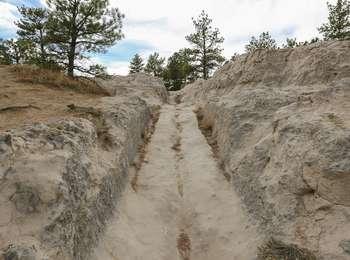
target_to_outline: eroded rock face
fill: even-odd
[[[28,186],[24,183],[16,183],[16,189],[15,193],[11,196],[11,200],[15,205],[17,211],[21,213],[26,214],[34,213],[37,209],[39,207],[40,201],[40,197],[38,191],[30,186]]]
[[[217,141],[219,157],[231,178],[233,186],[240,194],[253,221],[257,221],[267,237],[271,236],[309,248],[317,254],[320,259],[348,259],[347,242],[350,238],[350,64],[350,41],[320,43],[300,48],[271,51],[257,51],[249,55],[244,55],[226,65],[208,81],[200,81],[186,87],[182,93],[184,101],[195,103],[201,110],[203,124],[212,127],[212,137]]]
[[[159,101],[168,101],[168,94],[161,79],[153,77],[147,74],[143,73],[136,73],[125,76],[114,76],[108,80],[98,80],[98,83],[106,89],[115,96],[123,96],[127,95],[131,93],[143,99],[147,99],[148,103],[159,104]]]
[[[4,255],[4,260],[36,260],[36,258],[34,250],[31,248],[27,248],[19,246],[13,246],[11,245],[5,250]]]
[[[157,79],[149,79],[147,87],[139,84],[130,78],[122,87],[130,89],[121,95],[101,98],[101,102],[95,107],[85,107],[70,105],[66,110],[72,110],[76,117],[51,120],[46,123],[38,123],[0,133],[0,256],[6,260],[34,260],[53,259],[62,260],[66,259],[83,260],[87,259],[102,233],[108,220],[111,216],[127,180],[128,168],[135,156],[149,125],[152,114],[167,98],[167,92]],[[119,83],[113,84],[113,80],[103,84],[118,93]],[[140,91],[145,93],[143,99],[138,97]]]

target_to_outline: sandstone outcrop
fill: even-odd
[[[160,81],[142,74],[125,77],[118,77],[98,83],[113,95],[95,98],[93,104],[84,99],[77,104],[66,104],[67,115],[58,120],[50,118],[34,123],[3,130],[0,135],[0,258],[28,260],[40,259],[86,259],[94,247],[105,228],[106,222],[111,216],[126,182],[128,169],[146,135],[158,106],[167,101],[167,91]],[[11,84],[7,87],[11,90]]]
[[[208,138],[234,187],[239,193],[252,220],[259,224],[260,230],[268,240],[271,236],[286,243],[292,243],[311,250],[320,259],[349,259],[350,221],[350,41],[334,42],[330,41],[292,49],[284,49],[272,51],[260,50],[248,55],[243,55],[225,65],[209,81],[200,81],[186,87],[181,94],[183,101],[195,104],[198,108],[200,124],[208,134]]]

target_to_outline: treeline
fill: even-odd
[[[123,38],[122,30],[122,21],[124,17],[117,8],[110,8],[108,0],[91,0],[87,1],[77,0],[46,0],[48,8],[41,8],[17,7],[21,16],[20,20],[15,23],[17,27],[17,39],[4,40],[0,40],[0,64],[33,64],[45,68],[66,71],[69,76],[73,76],[76,71],[86,74],[97,76],[105,75],[105,67],[97,64],[92,64],[87,54],[105,52],[108,47],[112,46],[119,40]]]
[[[71,77],[76,72],[97,76],[106,76],[106,68],[98,64],[93,64],[89,58],[91,53],[102,53],[124,37],[122,31],[124,15],[116,8],[109,7],[109,0],[46,0],[48,8],[31,8],[22,6],[18,8],[21,18],[15,23],[18,29],[16,39],[0,40],[0,64],[32,64],[45,68],[64,71]],[[156,53],[149,56],[145,62],[139,54],[135,55],[130,64],[130,74],[142,71],[163,79],[167,87],[172,90],[177,90],[199,78],[206,79],[212,76],[213,72],[225,62],[222,45],[225,39],[220,35],[219,28],[212,28],[212,19],[203,11],[198,18],[193,19],[194,32],[186,37],[191,47],[181,49],[173,54],[167,60]],[[329,13],[328,21],[317,30],[323,35],[323,39],[315,38],[308,42],[298,42],[296,38],[286,40],[282,48],[292,48],[324,40],[339,40],[350,39],[350,5],[349,0],[337,0],[335,5],[328,3]],[[274,49],[279,48],[269,32],[264,32],[257,37],[252,37],[245,49],[247,53],[260,49]],[[231,59],[236,59],[236,53]]]
[[[173,54],[167,61],[157,53],[151,54],[145,62],[139,54],[134,55],[130,63],[130,73],[144,72],[163,79],[168,89],[173,90],[178,90],[187,84],[192,82],[199,78],[206,79],[212,75],[213,71],[222,65],[225,60],[222,54],[223,48],[221,47],[224,40],[221,36],[217,28],[213,29],[211,25],[212,21],[204,11],[203,11],[199,17],[193,20],[195,31],[194,33],[186,37],[192,48],[187,48],[181,49]],[[280,48],[277,44],[277,41],[273,38],[269,32],[263,32],[257,37],[253,36],[245,48],[245,53],[251,53],[259,49],[295,48],[295,47],[304,46],[325,40],[343,40],[350,39],[350,2],[347,0],[337,0],[336,5],[328,4],[329,13],[328,22],[324,23],[318,30],[323,35],[323,39],[316,37],[308,41],[299,42],[296,38],[287,38],[285,43]],[[237,53],[232,56],[231,60],[235,60],[238,55]]]
[[[186,40],[190,43],[191,48],[185,48],[181,49],[168,58],[167,63],[165,58],[161,57],[157,52],[149,56],[146,65],[140,55],[136,54],[130,62],[130,74],[140,72],[144,72],[162,78],[167,88],[171,90],[179,90],[185,85],[194,81],[200,78],[207,79],[211,76],[213,71],[219,67],[226,60],[222,54],[223,49],[222,46],[224,39],[220,34],[219,29],[212,27],[212,20],[205,11],[202,12],[197,19],[193,19],[193,24],[195,29],[194,33],[186,36]]]

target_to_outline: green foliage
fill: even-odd
[[[35,51],[33,59],[37,59],[37,65],[43,64],[42,65],[49,63],[49,59],[47,53],[48,40],[47,29],[48,11],[43,8],[28,8],[23,6],[18,8],[21,15],[21,17],[19,21],[15,23],[17,25],[18,29],[17,33],[20,38],[30,42],[35,46]]]
[[[12,64],[24,64],[33,63],[35,55],[35,51],[34,46],[32,42],[28,40],[22,39],[14,40],[16,39],[11,39],[4,41],[0,40],[0,63],[9,65]]]
[[[246,50],[247,53],[251,53],[259,49],[276,49],[277,47],[276,41],[273,39],[269,32],[264,32],[258,36],[260,37],[258,38],[257,38],[253,36],[250,41],[248,45],[245,46]]]
[[[323,24],[318,30],[323,34],[326,40],[343,40],[350,39],[350,2],[347,0],[337,0],[337,4],[333,5],[327,2],[329,11],[328,23]]]
[[[297,39],[295,38],[287,38],[286,40],[286,44],[282,46],[285,48],[293,48],[297,47],[298,43],[297,44]]]
[[[321,40],[317,37],[313,38],[309,41],[299,42],[298,43],[296,38],[291,38],[293,39],[287,38],[286,40],[286,44],[283,44],[282,48],[293,48],[302,46],[306,46],[320,41]]]
[[[236,52],[235,54],[234,52],[234,54],[231,58],[230,60],[232,61],[236,61],[240,55]]]
[[[132,74],[142,72],[144,69],[144,65],[142,57],[138,54],[136,54],[132,59],[130,63],[129,70],[130,68],[129,73]]]
[[[105,66],[98,64],[92,64],[94,65],[90,65],[87,69],[86,66],[81,66],[79,69],[79,71],[85,74],[92,75],[98,78],[107,78],[109,77],[107,73],[107,69]]]
[[[156,77],[161,77],[163,73],[164,69],[165,58],[160,57],[159,53],[155,52],[155,53],[150,55],[148,59],[147,63],[145,67],[145,72],[150,74]]]
[[[7,42],[2,39],[0,39],[0,65],[8,65],[12,64],[12,60],[9,54],[9,45],[8,47]]]
[[[220,36],[220,33],[218,28],[213,29],[211,23],[212,25],[212,19],[209,18],[208,14],[203,11],[197,19],[192,18],[195,29],[195,32],[186,37],[186,39],[192,46],[191,53],[193,57],[193,62],[194,68],[197,73],[201,78],[208,79],[211,74],[213,70],[220,66],[226,59],[222,56],[222,50],[221,45],[224,41],[224,38]]]
[[[322,41],[321,40],[321,39],[317,37],[315,37],[310,40],[310,44],[314,44],[314,43]]]
[[[113,45],[117,41],[123,38],[122,30],[122,21],[124,17],[117,8],[109,8],[109,0],[47,0],[50,13],[47,25],[50,43],[50,51],[54,53],[56,59],[68,70],[68,75],[73,76],[75,70],[81,71],[92,75],[93,71],[87,71],[84,67],[77,65],[77,61],[82,61],[87,60],[86,53],[94,53],[105,52],[107,48]]]
[[[176,91],[181,89],[185,85],[194,81],[197,77],[197,73],[195,69],[191,64],[192,63],[191,50],[186,48],[180,50],[176,52],[168,59],[168,63],[165,70],[163,74],[163,78],[166,86],[169,90]]]

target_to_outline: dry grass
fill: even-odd
[[[344,124],[344,120],[338,116],[333,113],[331,113],[327,115],[328,120],[336,126],[342,129],[346,129],[345,125]]]
[[[39,68],[34,66],[24,65],[17,65],[12,67],[13,72],[15,72],[17,77],[19,81],[32,83],[33,84],[42,84],[47,86],[56,88],[61,89],[67,89],[75,91],[80,93],[100,95],[103,96],[109,96],[110,93],[97,84],[94,80],[81,77],[77,77],[73,78],[66,75],[62,72]]]
[[[200,108],[198,108],[192,111],[197,115],[197,116],[199,127],[201,131],[202,131],[205,136],[209,136],[212,135],[213,127],[214,123],[206,117],[205,118],[204,113],[202,109]]]
[[[142,137],[143,141],[141,145],[139,146],[138,151],[138,155],[134,162],[132,166],[133,166],[135,170],[135,174],[131,180],[130,184],[132,188],[136,193],[138,190],[139,171],[140,171],[144,162],[146,161],[147,147],[151,140],[155,130],[156,125],[159,120],[160,114],[160,108],[156,108],[154,112],[152,113],[150,123],[146,130],[142,133]]]
[[[174,99],[176,104],[181,104],[182,100],[182,96],[178,94],[174,97],[176,98]]]
[[[316,256],[310,251],[306,249],[300,248],[296,245],[290,244],[286,244],[280,241],[278,241],[272,238],[272,239],[268,241],[265,245],[261,246],[258,250],[258,259],[261,260],[316,260]]]
[[[80,113],[67,108],[68,105],[72,104],[83,107],[95,107],[100,101],[102,95],[81,92],[65,87],[53,87],[48,84],[29,84],[19,79],[17,73],[13,71],[15,67],[9,66],[0,66],[0,132],[28,124],[58,120],[65,118],[80,117]]]
[[[187,233],[183,230],[181,230],[181,232],[177,240],[177,248],[180,255],[183,260],[190,260],[191,246],[191,241]]]
[[[176,141],[171,148],[175,151],[178,152],[182,151],[181,150],[181,138],[179,135],[176,139]]]

